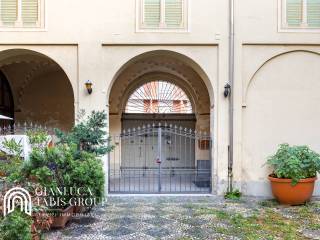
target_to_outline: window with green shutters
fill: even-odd
[[[144,3],[144,22],[147,27],[158,27],[160,26],[161,16],[161,0],[145,0]]]
[[[165,23],[168,28],[180,28],[183,22],[183,1],[181,0],[165,0]]]
[[[43,14],[41,14],[43,3],[44,0],[0,0],[0,23],[1,27],[6,27],[11,28],[9,27],[22,28],[27,28],[42,27],[42,18]]]
[[[184,29],[186,26],[186,14],[187,0],[141,0],[142,6],[142,23],[141,27],[147,29]]]
[[[302,22],[303,12],[302,13],[303,7],[303,1],[301,0],[287,0],[286,6],[287,18],[287,22],[289,26],[300,26]]]
[[[285,23],[284,25],[289,28],[320,28],[320,0],[284,0],[285,2]]]
[[[0,10],[1,16],[1,20],[3,25],[10,26],[14,26],[18,18],[18,5],[16,0],[1,0],[1,12]]]
[[[309,27],[313,27],[320,28],[320,0],[307,0],[307,23]]]
[[[21,0],[21,7],[22,13],[21,11],[22,21],[24,26],[36,26],[39,17],[38,14],[38,8],[39,8],[38,4],[38,0]]]

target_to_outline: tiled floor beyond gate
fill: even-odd
[[[314,202],[311,206],[287,208],[278,206],[274,201],[265,201],[254,199],[247,199],[243,201],[228,201],[215,197],[190,197],[183,196],[179,197],[111,197],[106,205],[94,209],[89,216],[73,219],[65,229],[52,231],[46,234],[46,239],[52,240],[69,239],[88,239],[92,240],[107,239],[178,239],[182,240],[195,239],[285,239],[284,237],[290,234],[294,237],[286,239],[320,239],[320,220],[315,218],[311,223],[312,216],[320,213],[320,202]],[[302,229],[300,225],[295,225],[297,221],[303,221],[307,221]],[[305,210],[309,215],[303,215]],[[277,236],[280,238],[271,238]]]

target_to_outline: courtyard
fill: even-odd
[[[320,199],[315,199],[307,205],[292,207],[282,206],[272,200],[253,198],[244,198],[240,200],[226,200],[220,197],[208,196],[169,196],[163,196],[145,197],[141,196],[119,197],[113,196],[108,198],[107,203],[103,206],[96,207],[87,216],[73,219],[64,229],[54,230],[46,233],[45,237],[50,240],[67,239],[176,239],[184,240],[193,239],[311,239],[320,239]]]

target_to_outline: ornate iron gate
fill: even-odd
[[[211,192],[211,149],[212,143],[209,135],[181,127],[159,123],[126,130],[121,134],[117,136],[111,136],[111,144],[115,146],[115,150],[109,154],[109,193],[206,193]]]

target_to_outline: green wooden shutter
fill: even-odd
[[[161,14],[161,0],[144,0],[144,22],[145,26],[150,27],[154,27],[158,28],[160,24]]]
[[[37,24],[38,20],[38,0],[21,0],[22,16],[23,25],[26,26],[34,26]]]
[[[17,0],[1,0],[1,19],[4,26],[13,26],[15,23],[17,19],[18,9],[17,11],[18,6],[17,4]]]
[[[292,27],[296,26],[300,26],[302,22],[303,10],[303,1],[301,0],[287,0],[286,8],[287,22],[288,26],[292,26]]]
[[[320,0],[308,0],[307,3],[307,22],[309,27],[320,27]]]
[[[165,22],[167,27],[172,28],[180,28],[183,21],[183,0],[165,0]]]

